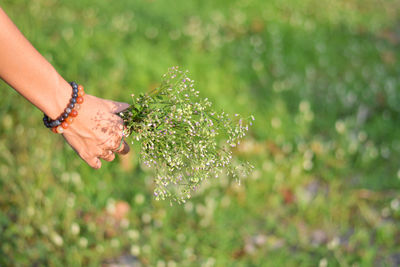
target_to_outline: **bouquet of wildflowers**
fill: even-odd
[[[203,99],[199,97],[199,92],[194,87],[194,81],[187,76],[187,71],[182,71],[177,67],[172,67],[167,73],[163,75],[160,87],[146,94],[142,94],[138,97],[133,99],[133,104],[127,109],[119,114],[126,126],[126,136],[141,142],[141,159],[143,163],[155,171],[155,185],[154,194],[156,199],[168,199],[183,203],[190,198],[193,191],[206,179],[218,176],[224,172],[237,179],[249,172],[252,167],[249,163],[245,162],[240,163],[233,159],[232,153],[228,148],[237,146],[248,130],[249,125],[236,114],[235,119],[231,119],[226,113],[213,111],[211,102],[207,98]],[[253,115],[248,119],[254,120]]]

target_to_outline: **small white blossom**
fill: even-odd
[[[132,245],[130,249],[130,253],[134,256],[139,256],[140,254],[140,247],[136,245]]]
[[[138,231],[136,230],[129,230],[127,233],[128,237],[134,241],[138,240],[139,236],[140,236]]]
[[[74,235],[78,235],[80,231],[80,228],[78,224],[76,223],[72,223],[71,228],[71,233]]]
[[[79,245],[84,248],[86,248],[88,244],[88,240],[86,238],[82,237],[79,239]]]
[[[194,89],[194,81],[187,77],[187,72],[180,71],[178,67],[173,67],[163,77],[161,86],[149,94],[142,94],[134,100],[134,104],[120,114],[126,125],[131,138],[142,142],[141,157],[144,165],[154,170],[155,174],[155,182],[154,196],[156,200],[169,199],[184,203],[200,185],[206,179],[216,177],[223,171],[233,177],[238,177],[248,173],[252,167],[247,162],[239,165],[232,160],[232,154],[228,148],[235,147],[240,144],[240,140],[245,136],[252,122],[248,124],[236,114],[234,121],[224,112],[219,113],[213,110],[211,102],[207,99],[198,99],[199,91]],[[144,198],[141,194],[135,197],[136,204],[143,204]],[[146,223],[151,222],[150,214],[141,218]],[[225,145],[219,146],[224,139],[226,135]],[[254,121],[254,116],[250,116],[250,120]]]
[[[64,245],[63,244],[63,239],[58,233],[54,232],[51,235],[51,239],[55,245],[60,246]]]

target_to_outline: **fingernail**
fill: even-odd
[[[101,163],[100,160],[97,159],[96,165],[95,168],[98,169],[101,167]]]

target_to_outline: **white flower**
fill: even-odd
[[[80,228],[78,224],[76,223],[72,223],[71,228],[71,233],[74,235],[78,235],[80,231]]]
[[[142,141],[141,157],[144,165],[153,169],[155,173],[155,182],[154,195],[155,199],[170,199],[183,203],[191,197],[192,192],[200,186],[201,182],[209,178],[215,177],[215,171],[222,172],[223,170],[235,177],[248,173],[250,169],[249,163],[241,163],[239,168],[232,160],[232,153],[227,149],[229,145],[235,146],[240,144],[240,139],[244,137],[249,128],[241,118],[236,114],[238,124],[224,112],[218,113],[212,110],[210,101],[206,98],[202,100],[197,99],[199,91],[192,89],[193,81],[187,77],[187,73],[175,67],[170,69],[168,73],[163,76],[161,86],[151,93],[139,96],[134,100],[135,104],[120,114],[126,124],[129,134],[138,141]],[[137,195],[134,202],[139,205],[144,203],[145,199],[142,195]],[[228,135],[227,142],[228,146],[219,146],[220,141],[225,134]],[[151,215],[143,215],[142,220],[146,223],[151,221]],[[254,116],[249,117],[254,121]]]
[[[145,199],[143,194],[137,194],[135,197],[135,203],[139,205],[143,204]]]
[[[138,240],[139,236],[139,232],[137,230],[131,229],[133,230],[129,230],[127,233],[128,237],[134,241]]]
[[[60,246],[64,245],[63,244],[63,239],[58,233],[54,232],[51,235],[51,239],[55,245]]]
[[[130,253],[134,256],[139,256],[140,254],[140,247],[137,245],[132,245],[130,249]]]
[[[84,237],[81,237],[79,240],[79,245],[84,248],[86,248],[88,244],[88,240]]]

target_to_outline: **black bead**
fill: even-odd
[[[72,89],[72,97],[67,107],[63,113],[55,120],[50,119],[45,113],[43,119],[44,124],[47,128],[51,128],[59,126],[69,115],[73,108],[74,108],[77,101],[76,100],[78,96],[78,92],[79,92],[77,83],[72,81],[72,82],[68,83],[71,85]]]
[[[77,89],[78,88],[78,84],[77,83],[73,81],[73,82],[70,83],[73,89]]]

